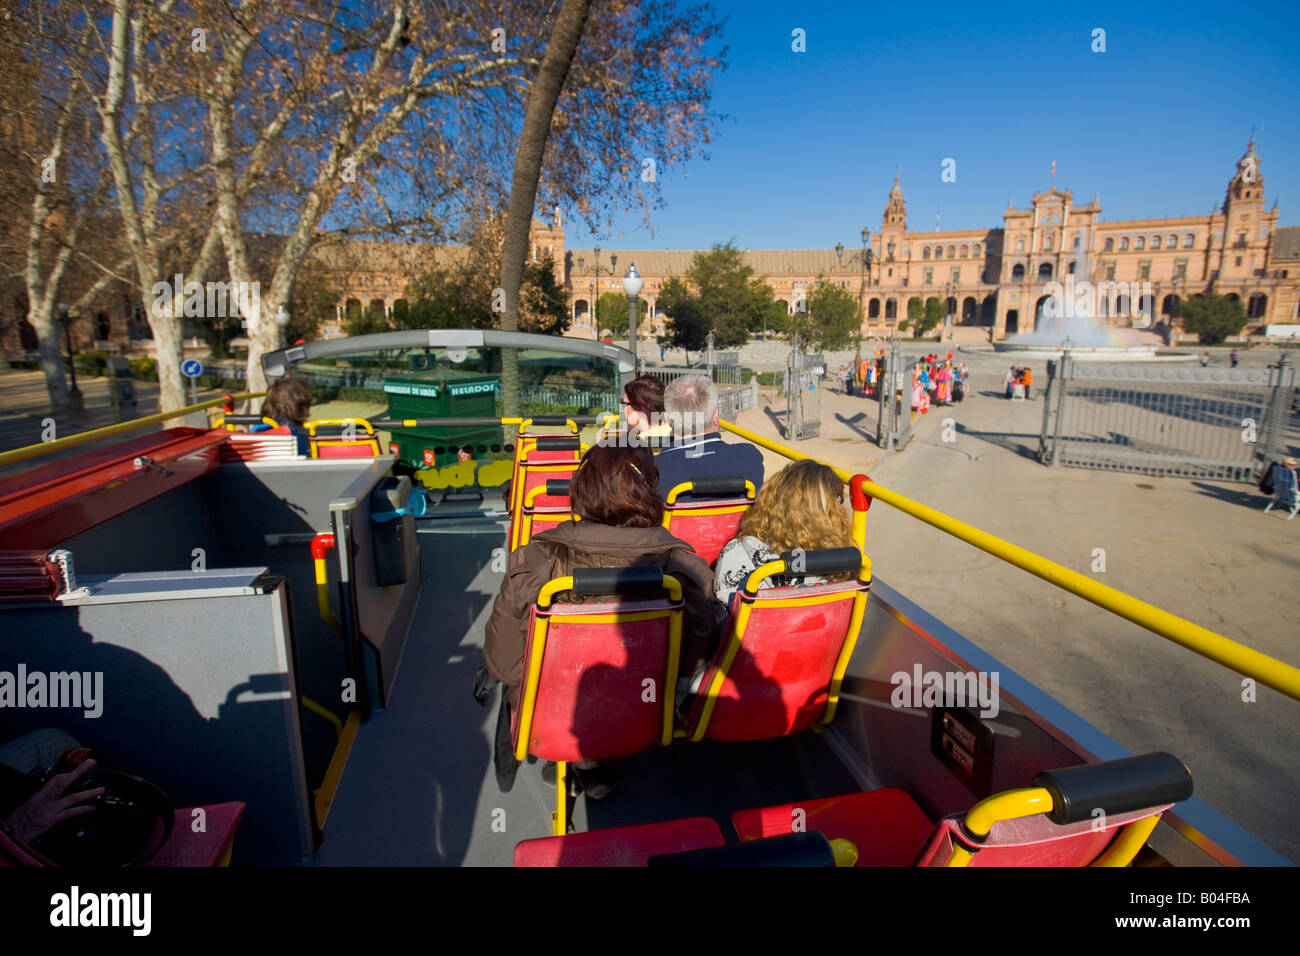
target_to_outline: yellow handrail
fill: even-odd
[[[73,447],[111,435],[133,430],[186,415],[222,404],[229,400],[240,401],[265,395],[265,392],[249,392],[221,397],[171,411],[157,413],[146,417],[86,431],[54,441],[35,444],[0,453],[0,465],[24,460],[64,448]]]
[[[910,499],[872,481],[864,489],[867,494],[990,554],[1224,666],[1300,701],[1300,669],[1269,656],[1092,579],[1043,557]],[[817,459],[725,421],[720,425],[732,433],[790,459]],[[853,475],[829,465],[847,483]]]

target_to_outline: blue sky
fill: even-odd
[[[1057,161],[1057,184],[1085,203],[1100,193],[1104,220],[1206,214],[1220,202],[1254,124],[1267,200],[1279,199],[1280,225],[1300,224],[1300,3],[1283,3],[1000,4],[949,4],[912,1],[895,4],[758,2],[716,3],[731,64],[715,83],[714,108],[727,116],[709,149],[711,158],[657,173],[667,207],[653,214],[653,237],[635,209],[599,236],[608,248],[699,248],[732,238],[740,248],[856,248],[863,225],[878,229],[896,167],[900,172],[911,229],[934,229],[937,211],[945,229],[997,227],[1009,198],[1020,209],[1051,182],[1050,162]],[[591,245],[591,236],[575,216],[568,221],[568,246]],[[793,29],[806,31],[806,53],[791,52]],[[956,182],[941,182],[941,163],[956,160]],[[1092,53],[1093,29],[1105,29],[1105,53]]]

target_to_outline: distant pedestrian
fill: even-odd
[[[1200,362],[1203,367],[1207,367],[1209,363],[1209,354],[1207,350],[1201,354],[1200,358]]]
[[[1230,361],[1231,367],[1235,368],[1238,367],[1239,360],[1238,355],[1238,350],[1234,348],[1230,353]]]
[[[661,363],[665,362],[666,349],[662,344],[660,349],[661,359]]]

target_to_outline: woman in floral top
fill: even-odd
[[[789,465],[763,485],[754,503],[741,521],[738,537],[724,545],[715,563],[715,593],[718,600],[729,607],[736,591],[743,587],[749,575],[765,562],[778,559],[783,552],[796,549],[811,550],[856,546],[852,538],[850,513],[845,504],[846,486],[829,467],[809,460],[802,460]],[[788,575],[775,575],[764,580],[759,588],[783,586],[799,581]],[[800,580],[806,585],[826,583],[827,579],[805,574]]]

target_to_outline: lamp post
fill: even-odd
[[[635,268],[635,264],[630,264],[628,271],[622,280],[622,285],[628,300],[629,308],[629,346],[633,356],[633,366],[634,372],[638,371],[637,350],[637,325],[639,306],[639,295],[644,285],[643,280]]]
[[[600,336],[600,330],[598,310],[598,301],[600,293],[599,284],[599,266],[600,246],[594,246],[593,250],[595,257],[595,274],[592,311],[593,339],[599,340]]]
[[[276,313],[275,320],[277,324],[280,347],[283,348],[287,345],[287,329],[290,322],[290,314],[282,303],[278,308]]]
[[[75,364],[73,347],[70,332],[70,328],[72,320],[69,307],[66,303],[61,303],[57,306],[59,319],[63,325],[65,333],[65,340],[68,356],[71,387],[68,392],[68,399],[70,411],[78,415],[84,411],[84,403],[82,394],[78,387],[75,372]]]

